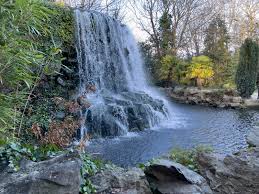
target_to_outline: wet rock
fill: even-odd
[[[128,170],[122,169],[124,168],[115,167],[111,169],[107,169],[97,174],[90,178],[91,181],[95,187],[97,191],[97,194],[105,194],[109,193],[118,194],[151,194],[151,190],[150,189],[144,173],[141,169],[135,168]]]
[[[63,120],[66,116],[65,112],[59,111],[61,112],[56,112],[55,118],[58,119],[62,120],[62,118]]]
[[[81,96],[79,97],[78,97],[77,101],[80,106],[85,109],[89,108],[91,105],[87,100],[85,97]]]
[[[146,169],[145,172],[151,186],[155,193],[166,194],[211,194],[212,192],[204,178],[195,172],[187,168],[180,164],[167,160],[162,159],[157,161]]]
[[[130,92],[124,92],[120,94],[120,97],[113,97],[103,94],[104,103],[93,104],[86,112],[86,120],[85,125],[87,126],[89,134],[93,137],[112,137],[116,136],[125,135],[129,131],[141,131],[147,128],[150,128],[154,126],[159,123],[162,119],[166,117],[167,111],[163,102],[163,101],[155,99],[144,93]]]
[[[7,169],[0,172],[0,194],[26,194],[30,193],[35,194],[65,194],[73,194],[78,193],[80,185],[80,168],[81,164],[78,154],[75,153],[71,154],[65,154],[49,160],[37,163],[29,161],[24,161],[21,165],[21,170],[17,172],[13,173],[9,173]]]
[[[252,147],[259,147],[259,127],[254,127],[256,128],[253,128],[249,134],[247,136],[247,143]]]
[[[58,84],[59,84],[64,87],[66,86],[66,84],[64,80],[60,77],[58,77],[57,80]]]
[[[199,169],[202,176],[206,178],[210,186],[214,193],[225,194],[254,194],[258,193],[259,189],[259,149],[254,149],[249,151],[242,151],[235,155],[230,155],[225,157],[220,155],[214,154],[207,154],[203,153],[199,155],[198,159]]]

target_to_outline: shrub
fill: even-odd
[[[14,132],[19,134],[23,125],[24,115],[27,110],[29,104],[33,93],[43,75],[57,74],[63,66],[62,63],[62,50],[72,44],[73,38],[73,15],[71,10],[64,8],[39,0],[18,0],[14,1],[10,0],[0,0],[0,21],[0,72],[0,134],[6,136],[13,136]]]
[[[195,148],[190,150],[186,150],[177,148],[173,149],[170,154],[170,159],[174,160],[174,161],[183,165],[197,172],[198,172],[197,157],[199,153],[203,152],[207,153],[212,152],[212,148],[203,146],[198,146]]]
[[[1,147],[0,148],[0,162],[3,162],[7,163],[9,167],[15,171],[18,171],[20,167],[19,165],[22,158],[23,158],[34,161],[35,162],[41,161],[54,156],[61,152],[62,151],[55,146],[56,145],[39,146],[27,145],[23,145],[18,142],[11,142]]]
[[[167,84],[169,84],[173,81],[181,82],[180,81],[181,77],[184,71],[183,69],[184,65],[182,61],[176,57],[171,55],[167,55],[163,57],[161,61],[160,75],[160,79],[168,81],[167,82]]]
[[[52,121],[49,125],[48,131],[44,134],[43,131],[37,123],[33,124],[31,130],[34,135],[38,140],[40,142],[45,145],[52,144],[57,146],[61,148],[63,148],[67,146],[71,143],[73,137],[76,131],[79,127],[79,122],[72,117],[67,117],[62,121]]]
[[[83,162],[83,164],[81,170],[81,174],[83,182],[81,185],[80,192],[80,193],[85,194],[91,194],[96,192],[96,190],[94,186],[93,186],[91,182],[88,178],[94,175],[102,169],[104,168],[104,167],[103,163],[98,160],[94,160],[89,156],[86,154],[82,153],[81,155],[81,159]]]
[[[189,68],[188,69],[187,74],[187,78],[196,80],[198,86],[200,87],[205,84],[207,84],[207,81],[213,77],[214,73],[212,66],[212,62],[210,58],[206,56],[200,56],[196,57],[193,57]]]

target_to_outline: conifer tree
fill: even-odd
[[[241,96],[245,98],[249,98],[253,93],[255,90],[257,75],[258,62],[259,52],[258,44],[254,41],[253,40],[248,38],[241,47],[240,50],[240,55],[238,67],[236,75],[236,81],[237,89]]]
[[[229,61],[230,63],[230,55],[228,49],[229,37],[226,25],[224,20],[223,20],[218,16],[211,22],[207,30],[205,39],[204,43],[205,47],[204,54],[210,58],[211,58],[214,64],[214,68],[213,68],[215,72],[214,79],[215,84],[222,84],[223,81],[229,78],[227,76]]]

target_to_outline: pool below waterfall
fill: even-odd
[[[137,133],[130,133],[125,136],[112,139],[100,139],[94,140],[88,145],[87,150],[92,153],[99,155],[102,159],[113,162],[115,164],[122,166],[134,166],[140,163],[144,163],[152,159],[168,153],[173,148],[191,148],[197,145],[203,144],[212,146],[215,151],[219,153],[226,154],[239,150],[241,148],[246,147],[245,137],[249,130],[255,126],[259,118],[259,111],[253,110],[231,110],[219,109],[207,107],[196,106],[180,104],[172,102],[170,105],[173,111],[170,119],[156,128]]]

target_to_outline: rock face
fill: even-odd
[[[162,119],[166,117],[167,111],[163,101],[154,99],[148,95],[144,93],[122,92],[119,97],[115,98],[104,94],[102,94],[103,98],[103,103],[94,104],[85,112],[86,118],[85,125],[86,125],[91,136],[96,137],[112,137],[116,136],[125,135],[129,131],[141,131],[146,128],[150,128],[160,123]]]
[[[76,32],[80,82],[79,87],[79,94],[88,100],[91,105],[89,109],[83,110],[82,118],[86,121],[81,134],[86,133],[93,137],[112,137],[124,135],[130,131],[140,131],[146,128],[150,128],[160,123],[167,115],[166,106],[163,102],[163,98],[153,91],[147,82],[140,54],[136,42],[128,29],[124,25],[110,17],[97,12],[85,11],[77,9],[75,12],[75,18],[77,25]]]
[[[81,163],[77,155],[78,154],[71,154],[67,155],[62,155],[52,159],[42,162],[35,163],[30,161],[23,161],[21,165],[21,170],[15,173],[8,173],[7,169],[0,173],[0,194],[64,194],[75,194],[79,192],[80,184],[80,171]]]
[[[202,154],[198,157],[198,161],[201,175],[206,178],[211,188],[215,193],[224,194],[257,194],[259,191],[259,152],[258,148],[254,148],[253,150],[240,152],[238,155],[233,155],[224,157],[214,154]]]
[[[256,128],[252,129],[250,133],[248,134],[247,138],[247,142],[250,146],[255,147],[259,147],[259,127],[254,127]]]
[[[145,176],[144,172],[140,169],[134,168],[130,170],[126,170],[122,168],[117,167],[113,167],[115,168],[104,170],[104,171],[97,174],[90,178],[91,181],[97,190],[97,194],[105,194],[109,193],[118,194],[152,194],[150,190],[149,185],[145,177]]]
[[[192,171],[180,164],[167,160],[161,159],[156,162],[147,168],[145,172],[147,176],[151,186],[155,193],[164,194],[211,194],[212,192],[208,185],[203,177],[193,171]]]

